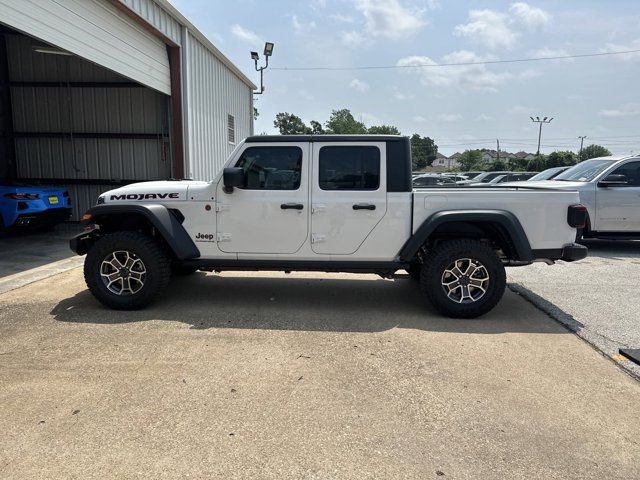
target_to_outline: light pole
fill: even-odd
[[[265,57],[265,65],[261,67],[258,67],[259,53],[251,50],[251,58],[254,60],[255,70],[260,72],[260,90],[252,92],[255,94],[260,94],[264,93],[265,89],[263,82],[263,72],[268,66],[269,57],[273,54],[274,43],[270,42],[266,42],[263,53]]]
[[[539,156],[540,154],[541,135],[542,129],[542,125],[545,123],[549,123],[553,120],[553,116],[552,118],[545,117],[541,120],[540,117],[535,117],[535,119],[532,117],[529,118],[535,123],[539,123],[539,134],[538,143],[537,154],[535,155]]]
[[[579,154],[579,159],[581,158],[581,154],[583,149],[583,143],[585,138],[586,140],[587,136],[579,136],[577,137],[581,140]]]

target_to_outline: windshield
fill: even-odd
[[[605,159],[594,159],[590,160],[587,160],[572,167],[554,178],[553,180],[564,181],[569,181],[588,182],[592,180],[613,164],[617,160]]]
[[[529,178],[530,181],[545,180],[551,179],[552,178],[565,168],[566,167],[554,167],[556,168],[551,168],[543,171]]]

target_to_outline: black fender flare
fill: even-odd
[[[159,234],[165,241],[179,260],[194,259],[200,257],[200,253],[194,242],[181,224],[177,216],[172,214],[166,206],[158,204],[130,205],[114,205],[105,204],[92,207],[85,214],[91,216],[85,221],[90,224],[100,224],[100,219],[106,217],[115,215],[130,214],[140,215],[150,222]],[[78,235],[70,241],[71,250],[81,255],[87,252],[91,244],[95,239],[95,231]]]
[[[438,227],[444,224],[452,222],[464,222],[478,224],[484,223],[498,225],[508,235],[519,261],[534,261],[534,256],[530,244],[522,226],[517,218],[513,213],[503,210],[451,210],[437,212],[428,217],[404,245],[399,253],[400,261],[405,262],[410,262],[421,247]]]

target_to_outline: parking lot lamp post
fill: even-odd
[[[255,70],[260,72],[260,90],[252,92],[255,94],[260,94],[264,93],[265,89],[263,82],[263,71],[268,67],[269,57],[273,54],[274,43],[270,42],[266,42],[263,53],[265,57],[265,65],[261,67],[258,67],[259,56],[258,52],[252,51],[250,52],[252,60],[254,60]]]
[[[540,154],[541,135],[542,129],[542,125],[545,123],[549,123],[553,120],[553,116],[552,118],[545,117],[541,120],[540,117],[535,117],[535,119],[532,117],[529,118],[535,123],[539,123],[539,136],[538,141],[537,154],[536,154],[539,158]]]

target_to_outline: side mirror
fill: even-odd
[[[623,186],[628,184],[628,180],[626,175],[620,174],[610,174],[598,183],[598,186],[603,187],[608,187]]]
[[[223,182],[225,189],[225,193],[231,193],[235,187],[243,188],[245,184],[245,173],[243,169],[239,167],[229,167],[224,169],[223,174]]]

